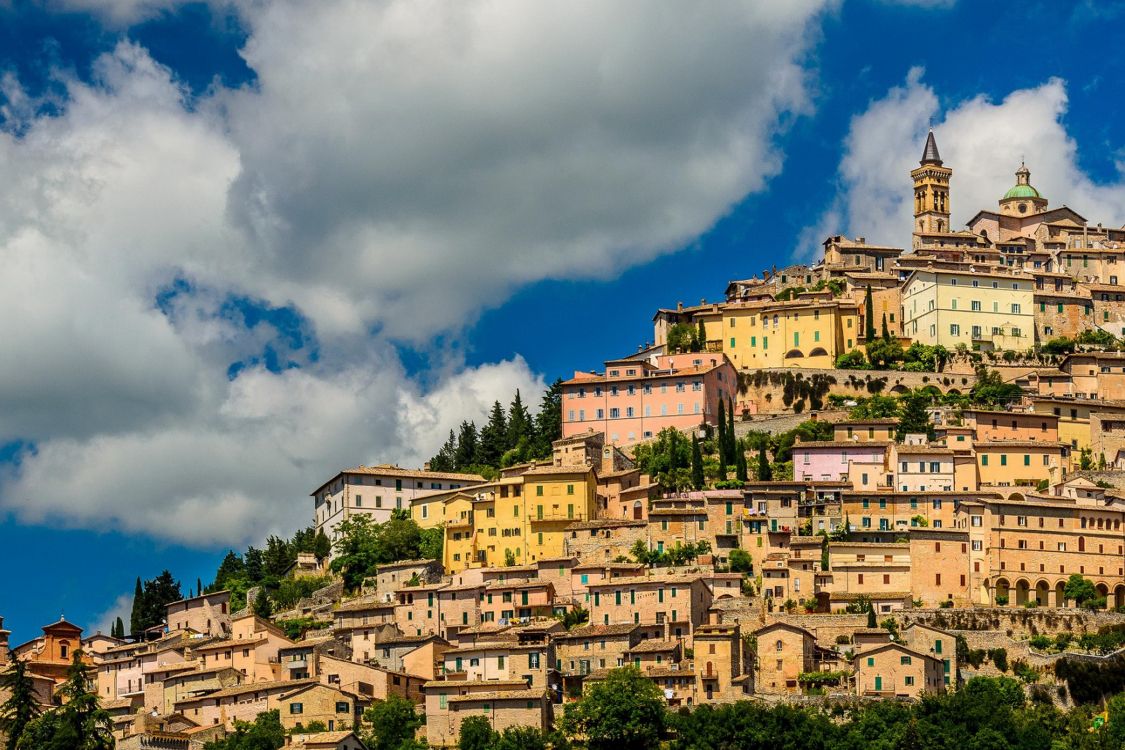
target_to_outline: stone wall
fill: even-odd
[[[1065,632],[1079,635],[1089,632],[1096,632],[1101,626],[1125,623],[1125,615],[1109,612],[1078,609],[995,607],[989,608],[955,609],[916,609],[904,610],[894,613],[901,626],[914,622],[949,630],[964,630],[968,631],[991,630],[999,631],[1017,639],[1025,639],[1037,634],[1052,635]]]
[[[934,386],[944,393],[954,392],[966,393],[976,381],[973,372],[957,372],[951,369],[940,373],[866,370],[815,369],[810,368],[775,368],[740,372],[740,389],[737,409],[745,414],[774,414],[794,411],[792,406],[784,405],[785,381],[800,379],[804,381],[811,381],[818,376],[834,380],[827,393],[856,398],[868,397],[874,393],[884,395],[896,395],[927,386]],[[813,411],[811,401],[802,401],[802,412]],[[828,396],[823,399],[826,406]]]

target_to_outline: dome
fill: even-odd
[[[1025,198],[1030,199],[1041,199],[1041,195],[1034,187],[1029,184],[1016,184],[1003,196],[1002,200]]]

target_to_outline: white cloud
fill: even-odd
[[[94,616],[91,623],[84,629],[87,637],[96,633],[109,634],[116,621],[120,617],[128,630],[132,608],[133,594],[130,592],[119,595],[109,607],[99,614]]]
[[[388,337],[410,338],[425,346],[436,332],[453,332],[518,286],[543,278],[606,276],[684,245],[782,167],[772,139],[787,120],[810,110],[803,57],[815,36],[823,2],[729,2],[700,11],[634,2],[540,3],[244,2],[240,10],[250,34],[244,53],[258,77],[255,85],[235,91],[218,88],[195,100],[141,48],[126,41],[95,63],[92,83],[56,74],[68,91],[61,114],[38,117],[11,78],[3,82],[11,131],[0,134],[0,250],[0,440],[31,439],[37,448],[0,479],[0,506],[25,521],[126,530],[197,544],[242,542],[308,522],[312,485],[346,464],[390,460],[418,464],[434,451],[457,421],[480,416],[519,386],[533,404],[543,384],[521,358],[469,369],[437,353],[422,376],[407,375]],[[228,364],[252,359],[278,334],[268,323],[250,328],[223,307],[232,294],[300,310],[318,341],[320,358],[279,374],[252,365],[228,380]],[[102,5],[110,21],[125,23],[169,6],[140,0]],[[161,309],[155,296],[179,279],[186,287]]]
[[[809,257],[813,243],[834,232],[866,237],[868,241],[910,247],[912,192],[909,171],[918,165],[928,126],[932,121],[942,160],[954,170],[951,186],[952,226],[961,228],[979,210],[997,210],[997,201],[1015,182],[1014,173],[1024,158],[1031,172],[1031,181],[1053,206],[1068,205],[1092,222],[1118,226],[1125,222],[1125,181],[1120,172],[1113,181],[1099,183],[1090,178],[1078,165],[1078,145],[1062,123],[1068,104],[1065,82],[1055,77],[1034,88],[1012,91],[999,102],[982,95],[956,103],[941,113],[937,93],[924,82],[921,69],[913,69],[902,86],[894,88],[853,119],[840,165],[838,197],[798,249],[798,256]]]

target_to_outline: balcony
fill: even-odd
[[[447,528],[471,528],[473,521],[472,516],[467,517],[447,520],[445,524]]]

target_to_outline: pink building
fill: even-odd
[[[818,441],[796,443],[792,448],[794,480],[807,481],[850,481],[857,489],[874,488],[885,472],[886,453],[891,443],[887,441]]]
[[[626,445],[651,438],[668,426],[687,431],[705,423],[716,424],[719,400],[735,399],[737,395],[737,374],[725,354],[703,352],[657,356],[647,359],[623,359],[606,361],[604,373],[576,372],[573,378],[563,383],[563,438],[592,430],[604,432],[609,443]]]

